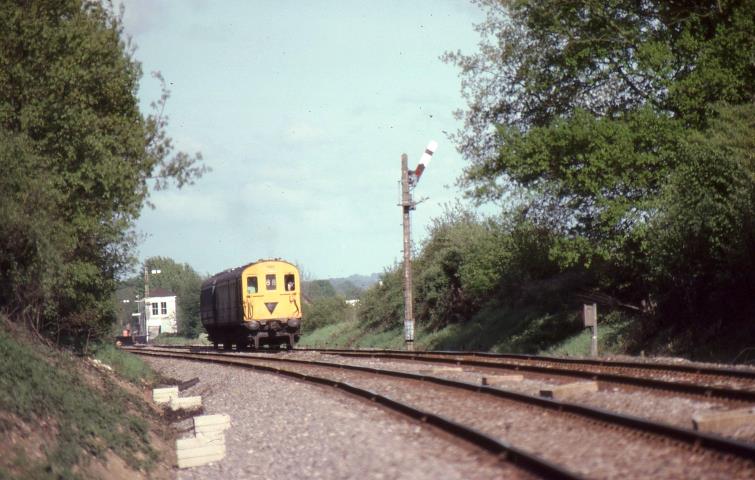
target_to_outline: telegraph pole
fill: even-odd
[[[414,340],[415,322],[413,314],[413,285],[411,259],[411,225],[410,212],[415,209],[418,202],[414,202],[412,198],[412,190],[417,184],[423,172],[429,163],[437,147],[437,142],[430,141],[420,159],[418,166],[412,172],[408,168],[408,157],[405,153],[401,155],[401,204],[403,215],[403,250],[404,272],[404,333],[406,348],[409,352],[414,350]]]
[[[146,335],[149,340],[149,334],[147,324],[149,314],[147,306],[147,302],[150,295],[149,286],[149,275],[150,271],[146,262],[145,261],[144,268],[144,297],[143,301],[144,307],[144,315],[143,319],[144,331],[139,333]],[[157,269],[150,270],[152,274],[157,274],[161,273],[161,270]]]
[[[415,208],[412,200],[409,183],[408,157],[405,153],[401,155],[401,191],[402,193],[401,204],[403,212],[403,250],[404,272],[404,329],[406,348],[409,352],[414,350],[414,328],[413,305],[413,290],[411,260],[411,234],[410,211]]]

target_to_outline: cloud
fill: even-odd
[[[325,138],[325,132],[324,130],[306,122],[298,122],[288,125],[284,137],[289,143],[299,144],[302,143],[308,143],[319,142]]]
[[[179,191],[163,191],[155,193],[151,199],[155,206],[155,210],[148,212],[163,220],[181,223],[187,222],[200,223],[224,223],[228,218],[228,214],[230,210],[226,196],[218,193],[207,193],[197,192],[195,188]]]
[[[130,35],[135,37],[153,30],[161,18],[165,18],[166,14],[166,4],[160,1],[148,0],[121,0],[115,4],[117,8],[124,7],[124,12],[123,21],[126,32]]]

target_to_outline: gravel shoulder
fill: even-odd
[[[633,433],[571,415],[565,415],[507,400],[483,395],[474,395],[424,382],[375,376],[360,372],[277,363],[277,367],[344,381],[411,404],[418,408],[435,412],[529,451],[543,456],[572,470],[594,478],[752,478],[753,464],[724,460],[721,455],[707,451],[696,451],[651,435]]]
[[[202,395],[206,414],[226,413],[231,416],[231,429],[226,432],[226,458],[214,464],[176,471],[180,480],[238,478],[261,479],[319,478],[328,479],[442,479],[531,478],[528,474],[424,426],[416,424],[380,407],[369,404],[343,393],[270,374],[237,368],[153,357],[143,357],[157,370],[168,377],[184,380],[199,377],[199,384],[184,392],[181,396]],[[176,424],[181,436],[190,436],[190,419]]]
[[[684,428],[692,429],[692,415],[718,412],[743,407],[730,405],[725,401],[714,398],[686,397],[663,391],[636,388],[599,382],[600,390],[594,393],[584,394],[569,400],[575,403],[648,419]],[[432,373],[432,375],[470,383],[480,384],[483,376],[507,373],[518,373],[524,375],[524,380],[517,382],[507,382],[498,387],[537,396],[541,390],[570,382],[562,377],[520,371],[515,372],[472,367],[464,367],[462,372],[450,372]],[[322,355],[314,353],[288,355],[292,358],[324,361],[334,363],[354,365],[415,373],[426,373],[434,368],[443,368],[444,364],[431,364],[393,360],[382,360],[366,358],[346,358],[335,355]],[[721,432],[724,436],[755,444],[755,425],[746,424],[738,427],[732,427]]]

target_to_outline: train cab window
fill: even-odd
[[[284,276],[284,280],[285,290],[288,291],[294,291],[295,289],[295,284],[294,275],[292,274],[288,274]]]
[[[247,277],[247,294],[253,294],[257,293],[258,289],[258,284],[257,277],[255,276],[249,276],[251,277]]]
[[[276,290],[276,275],[274,274],[269,274],[267,275],[266,276],[266,289],[269,290]]]

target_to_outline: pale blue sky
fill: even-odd
[[[179,150],[202,152],[211,171],[194,186],[152,193],[155,210],[145,209],[136,227],[146,237],[139,248],[141,258],[159,255],[188,263],[201,273],[212,273],[264,257],[282,257],[298,264],[311,279],[378,272],[401,257],[401,210],[397,205],[401,153],[407,153],[413,169],[429,139],[438,140],[439,148],[415,192],[415,197],[431,197],[412,214],[415,244],[424,238],[429,220],[460,195],[453,183],[463,167],[462,159],[446,135],[461,127],[452,112],[463,106],[457,69],[437,58],[446,50],[475,51],[478,38],[472,26],[482,20],[482,13],[466,0],[374,1],[350,0],[307,1],[263,0],[213,2],[200,0],[124,0],[126,29],[137,45],[136,56],[145,69],[140,92],[144,112],[159,95],[159,86],[148,73],[160,69],[172,92],[168,105],[169,132]]]

